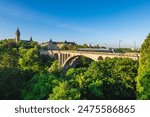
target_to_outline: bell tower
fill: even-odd
[[[18,27],[17,30],[15,34],[16,34],[16,39],[15,37],[16,44],[19,40],[20,42],[20,32]]]

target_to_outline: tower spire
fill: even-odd
[[[18,27],[17,26],[17,30],[15,34],[16,34],[16,40],[15,38],[16,44],[19,40],[20,42],[20,32]]]

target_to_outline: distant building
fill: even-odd
[[[19,41],[28,42],[26,43],[33,41],[32,37],[30,37],[30,40],[21,40],[20,37],[21,34],[19,28],[17,28],[17,30],[15,34],[16,38],[15,37],[15,42],[18,43]]]
[[[18,27],[17,30],[15,34],[16,34],[16,39],[15,37],[16,44],[19,40],[20,42],[20,32]]]
[[[63,42],[55,42],[51,40],[53,39],[50,39],[49,42],[43,43],[41,45],[44,49],[53,50],[59,50],[65,45],[75,45],[75,42],[67,42],[66,40]]]

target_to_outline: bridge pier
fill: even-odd
[[[58,62],[62,65],[63,64],[62,61],[62,53],[60,53],[60,60],[59,61],[61,62]]]

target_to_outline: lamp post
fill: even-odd
[[[120,49],[120,44],[122,40],[119,40],[119,47]]]

